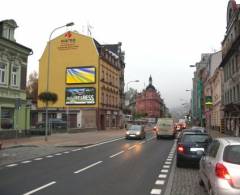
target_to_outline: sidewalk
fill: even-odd
[[[125,129],[117,129],[115,130],[96,131],[67,134],[69,133],[53,134],[48,137],[48,141],[45,141],[44,136],[40,136],[24,138],[14,139],[2,140],[2,150],[0,150],[0,166],[17,162],[30,159],[47,155],[55,153],[61,152],[75,148],[90,145],[117,138],[124,137],[125,133]]]
[[[125,130],[123,129],[118,129],[114,130],[94,131],[87,132],[75,133],[59,133],[53,134],[48,136],[48,141],[45,141],[45,136],[37,136],[29,137],[14,139],[10,139],[2,140],[2,147],[3,149],[21,146],[45,146],[66,147],[80,147],[84,145],[88,145],[103,141],[103,140],[112,139],[112,138],[124,136]]]

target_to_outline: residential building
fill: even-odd
[[[58,102],[49,105],[49,118],[60,118],[67,121],[69,128],[84,129],[88,128],[95,129],[104,129],[110,127],[119,127],[123,118],[122,113],[122,109],[124,81],[124,70],[125,66],[124,59],[124,53],[121,49],[121,43],[109,45],[102,45],[91,37],[74,32],[68,32],[50,41],[51,51],[47,46],[40,60],[39,69],[39,76],[38,87],[39,93],[46,91],[48,86],[48,91],[56,93],[58,97]],[[45,121],[45,104],[38,100],[38,121]],[[46,78],[49,74],[49,79]],[[48,57],[49,52],[51,56]]]
[[[223,68],[224,80],[223,88],[224,104],[223,111],[224,109],[224,132],[231,135],[239,136],[240,116],[240,54],[240,5],[234,0],[229,0],[227,8],[227,23],[226,32],[224,38],[222,42],[222,62],[220,66]]]
[[[194,73],[193,83],[192,98],[191,96],[192,105],[191,112],[192,116],[191,116],[193,124],[198,125],[204,126],[205,124],[205,116],[203,111],[204,107],[204,103],[203,101],[204,97],[203,78],[205,81],[207,72],[205,71],[204,71],[206,66],[207,67],[209,63],[210,55],[209,53],[206,53],[201,55],[201,60],[195,64],[196,70]]]
[[[28,56],[32,54],[32,50],[31,49],[16,42],[14,34],[15,34],[15,29],[18,27],[16,22],[13,20],[4,20],[0,22],[0,130],[11,129],[19,130],[24,130],[29,129],[30,119],[30,109],[27,104],[25,91],[26,87],[27,68],[28,60]]]

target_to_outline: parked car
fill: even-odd
[[[156,134],[156,138],[159,139],[163,137],[168,137],[175,138],[176,132],[174,125],[174,120],[171,118],[159,118],[156,125],[156,131],[155,129]]]
[[[176,163],[177,167],[181,167],[188,164],[198,165],[203,153],[207,148],[212,139],[210,135],[205,133],[186,132],[182,135],[177,144],[176,159]]]
[[[146,137],[146,133],[144,129],[144,126],[142,125],[133,125],[129,126],[129,127],[126,132],[126,139],[130,139],[133,138],[138,139],[136,138],[140,139],[144,139]]]
[[[207,133],[206,129],[202,127],[191,127],[193,128],[185,129],[178,134],[178,140],[181,138],[184,133],[192,132],[193,133]]]
[[[49,119],[49,127],[52,129],[65,129],[67,128],[67,124],[66,121],[61,120],[63,119],[54,118],[53,119]],[[40,122],[35,126],[38,128],[45,128],[45,121],[44,122]]]
[[[200,185],[204,185],[209,194],[220,195],[240,195],[240,138],[234,137],[227,137],[225,138],[220,138],[214,139],[212,143],[210,144],[208,149],[201,159],[200,162],[200,171],[199,169],[200,177]]]

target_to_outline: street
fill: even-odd
[[[173,151],[169,154],[174,144],[174,140],[156,140],[152,132],[148,132],[145,140],[126,140],[122,137],[109,142],[74,149],[63,152],[23,161],[7,165],[1,167],[0,172],[1,178],[0,189],[1,195],[22,194],[82,194],[86,195],[103,194],[163,194],[167,183],[168,176],[171,166],[171,161],[173,158]]]

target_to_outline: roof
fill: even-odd
[[[224,142],[227,144],[231,144],[232,145],[236,144],[239,145],[240,143],[240,138],[238,137],[224,137],[220,138],[217,138],[217,140]]]
[[[151,84],[149,84],[146,88],[146,90],[152,89],[156,91],[155,87]]]

